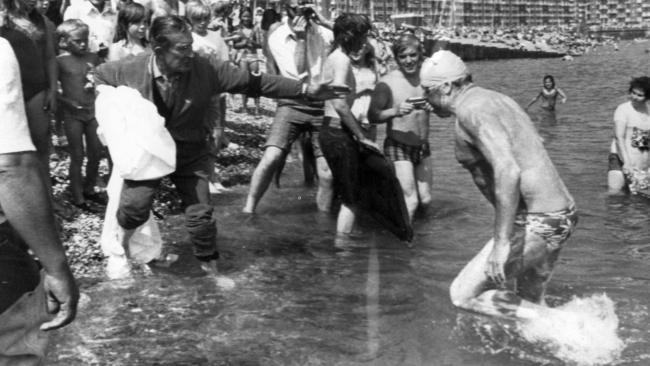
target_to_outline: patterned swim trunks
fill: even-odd
[[[562,245],[569,237],[577,225],[578,217],[576,209],[573,206],[567,209],[548,213],[528,213],[518,214],[515,219],[515,225],[525,228],[526,234],[534,234],[544,239],[547,246],[547,250],[552,251],[560,249]]]
[[[418,165],[422,160],[431,155],[429,143],[426,142],[416,146],[401,143],[387,136],[384,142],[384,154],[392,161],[409,161],[413,163],[413,165]]]

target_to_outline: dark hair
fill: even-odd
[[[367,42],[366,35],[371,29],[371,24],[369,19],[367,16],[359,14],[345,13],[336,18],[333,29],[334,39],[334,47],[340,46],[346,53],[358,51],[364,43]]]
[[[262,30],[267,31],[268,31],[271,25],[276,22],[281,21],[281,16],[273,9],[266,9],[263,14],[262,16],[261,25],[260,25]]]
[[[423,61],[425,52],[422,43],[414,34],[405,32],[397,39],[393,43],[391,48],[396,60],[397,60],[398,54],[411,47],[414,47],[420,55],[420,60]]]
[[[640,76],[642,77],[633,78],[630,82],[629,90],[627,90],[631,93],[633,89],[639,89],[643,91],[646,100],[650,99],[650,77],[644,76]]]
[[[166,16],[158,17],[154,19],[151,25],[149,34],[152,46],[152,50],[159,47],[166,50],[170,45],[170,41],[168,37],[170,34],[183,33],[190,33],[191,31],[190,25],[181,17],[174,15],[168,15]]]
[[[242,6],[240,9],[239,13],[239,17],[241,20],[242,15],[247,12],[250,13],[251,17],[254,15],[254,14],[251,8],[249,7]]]
[[[548,74],[544,76],[543,79],[544,83],[546,80],[550,80],[553,85],[554,88],[555,86],[555,81],[553,76],[549,74]]]
[[[147,23],[149,23],[150,13],[140,3],[130,3],[125,6],[119,11],[117,19],[116,30],[113,42],[117,42],[124,39],[127,39],[128,28],[130,24],[138,23],[145,19]],[[145,45],[146,43],[146,39],[141,39]]]

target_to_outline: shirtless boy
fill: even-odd
[[[563,244],[575,228],[577,217],[574,201],[550,159],[534,126],[524,110],[512,99],[503,94],[476,86],[471,81],[470,72],[459,58],[450,51],[439,51],[424,62],[420,73],[422,88],[438,116],[455,115],[455,145],[457,160],[470,172],[477,187],[495,208],[493,237],[454,279],[450,289],[451,300],[455,306],[493,316],[527,318],[543,316],[551,310],[545,306],[544,293]]]
[[[639,179],[648,174],[650,167],[650,77],[643,76],[633,79],[630,83],[629,92],[630,100],[619,105],[614,113],[615,137],[611,145],[609,159],[608,186],[610,193],[620,193],[626,186],[634,193]]]
[[[405,34],[394,43],[393,49],[399,68],[386,74],[376,86],[372,96],[369,112],[370,123],[388,123],[384,145],[384,154],[394,162],[396,174],[403,191],[410,219],[412,220],[414,213],[419,205],[426,206],[431,202],[432,166],[430,148],[428,143],[430,106],[423,98],[423,91],[420,85],[420,70],[423,59],[423,48],[418,38],[411,34]],[[414,102],[417,97],[420,102]]]
[[[94,191],[97,178],[102,146],[96,132],[98,126],[94,112],[95,91],[91,74],[95,66],[99,64],[99,57],[88,50],[89,27],[79,19],[70,19],[63,22],[56,30],[60,48],[65,51],[57,57],[62,93],[59,97],[63,108],[64,126],[70,149],[70,187],[72,195],[72,203],[81,209],[92,212],[98,211],[85,201],[89,200],[101,204],[106,204],[106,198]],[[82,168],[84,156],[84,140],[85,142],[85,154],[87,158],[85,182],[82,178]]]

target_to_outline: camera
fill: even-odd
[[[298,5],[299,6],[294,7],[296,16],[302,16],[308,19],[315,17],[315,10],[311,7],[315,4],[311,1],[300,1]]]
[[[420,109],[424,108],[426,106],[427,102],[425,98],[423,97],[411,97],[406,100],[407,102],[412,104],[415,108]]]

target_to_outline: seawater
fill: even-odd
[[[334,240],[335,216],[316,213],[313,189],[304,188],[297,164],[289,163],[282,189],[270,188],[254,218],[240,213],[248,187],[238,187],[216,196],[223,274],[235,283],[233,288],[204,275],[191,260],[190,250],[176,236],[166,240],[181,256],[180,264],[164,271],[122,282],[94,281],[83,285],[84,299],[77,322],[54,334],[48,365],[455,365],[507,366],[538,365],[647,365],[650,361],[650,316],[648,312],[650,280],[650,201],[635,197],[609,197],[606,193],[607,155],[613,132],[612,114],[617,105],[626,100],[629,80],[633,76],[650,75],[650,43],[622,43],[618,52],[607,46],[569,62],[558,59],[485,61],[468,64],[478,84],[503,92],[525,105],[540,90],[543,76],[551,73],[569,98],[567,104],[558,106],[556,125],[537,125],[550,155],[575,198],[580,214],[579,226],[564,248],[546,298],[550,305],[561,310],[560,315],[531,323],[501,321],[455,309],[448,299],[448,287],[455,275],[487,241],[492,233],[493,211],[454,158],[452,119],[434,119],[430,137],[434,158],[434,199],[432,209],[416,218],[414,246],[408,247],[364,217],[360,239],[341,243]],[[180,218],[170,217],[164,224],[165,233],[181,224]]]

